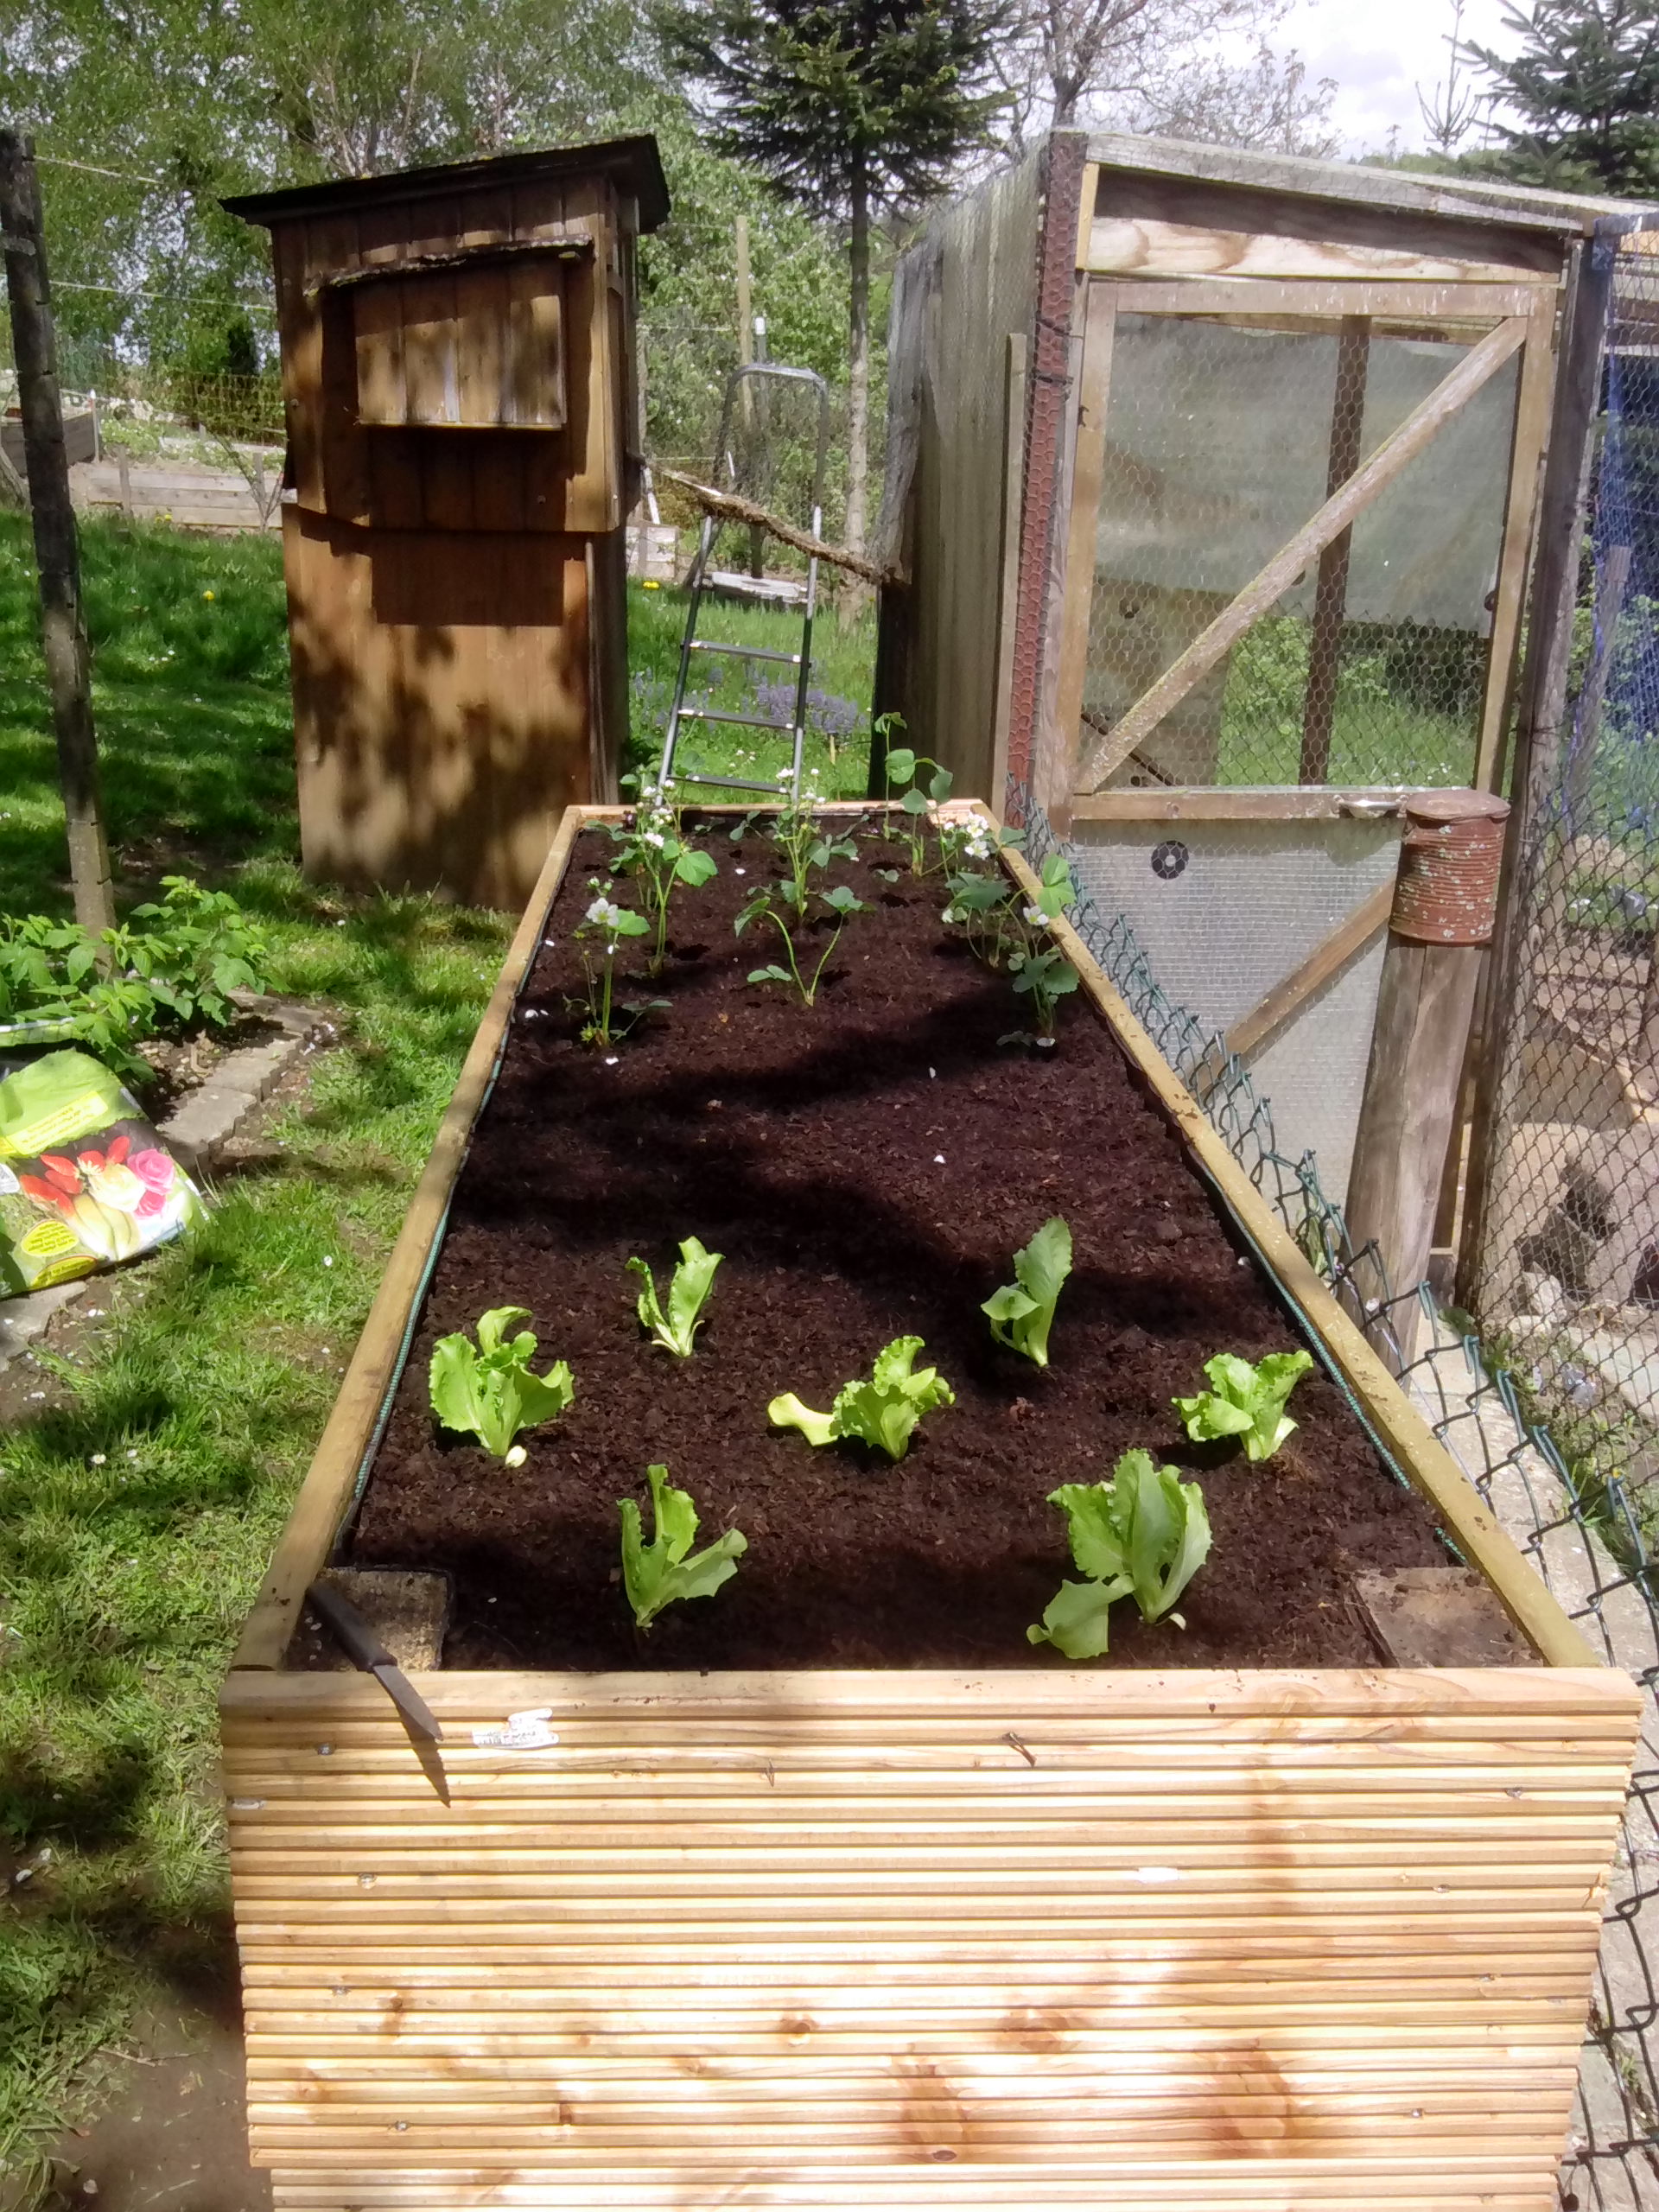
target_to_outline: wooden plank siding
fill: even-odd
[[[446,1728],[441,1802],[378,1685],[357,1675],[235,1675],[224,1695],[225,1766],[247,2029],[251,2143],[278,2206],[435,2205],[1022,2204],[1223,2199],[1263,2212],[1287,2203],[1551,2206],[1637,1712],[1631,1686],[1610,1672],[1524,1669],[1460,1674],[820,1674],[759,1676],[429,1675],[416,1681]],[[478,1748],[472,1735],[526,1707],[549,1707],[556,1744],[531,1751]]]
[[[1336,2212],[1361,2203],[1424,2212],[1550,2212],[1641,1700],[1627,1678],[1599,1667],[1325,1290],[1079,944],[1061,930],[1090,997],[1193,1155],[1313,1323],[1370,1417],[1548,1664],[1479,1670],[1144,1672],[1084,1669],[594,1675],[435,1671],[413,1677],[445,1731],[423,1765],[378,1683],[356,1674],[283,1671],[299,1595],[328,1553],[387,1389],[479,1102],[585,810],[570,810],[515,940],[421,1190],[221,1700],[235,1905],[246,2012],[251,2139],[279,2212],[784,2207],[922,2212],[1211,2203],[1248,2212]],[[475,1739],[516,1713],[546,1708],[551,1743],[518,1750]]]
[[[445,887],[470,903],[514,910],[536,880],[564,806],[599,794],[589,720],[594,708],[588,556],[582,538],[468,531],[365,531],[289,506],[283,520],[302,839],[308,873],[349,886]]]

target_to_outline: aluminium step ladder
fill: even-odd
[[[690,596],[664,738],[659,779],[770,794],[786,789],[791,804],[798,804],[819,564],[817,556],[810,556],[805,587],[792,587],[787,596],[802,609],[801,640],[798,652],[723,643],[697,636],[704,595],[710,590],[740,590],[749,580],[711,568],[714,547],[722,528],[739,527],[706,512],[688,582]],[[722,403],[718,448],[722,488],[741,493],[750,470],[740,467],[734,433],[740,418],[752,429],[747,461],[753,457],[753,426],[758,423],[764,439],[768,384],[802,387],[817,400],[808,519],[803,524],[815,540],[822,535],[822,497],[830,420],[828,385],[817,372],[768,362],[742,364],[728,377]],[[690,722],[733,725],[788,734],[792,741],[790,771],[770,781],[676,768],[683,725]],[[697,655],[714,655],[750,663],[781,664],[797,671],[792,715],[788,721],[687,703],[687,694]],[[775,588],[754,595],[775,601],[781,594]]]

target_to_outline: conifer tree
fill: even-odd
[[[704,0],[677,8],[665,24],[670,46],[701,90],[715,145],[754,166],[783,195],[811,212],[846,221],[849,247],[849,457],[845,537],[855,550],[863,550],[868,518],[870,241],[872,223],[883,213],[910,210],[939,191],[965,152],[983,143],[1002,96],[988,88],[989,48],[1004,16],[1003,0]]]
[[[1654,0],[1535,0],[1530,10],[1506,9],[1506,24],[1524,41],[1516,55],[1504,56],[1471,42],[1465,52],[1485,73],[1497,107],[1492,127],[1502,145],[1495,154],[1473,158],[1467,166],[1553,188],[1647,197],[1659,190],[1659,7]],[[1519,114],[1519,128],[1503,124],[1503,107]]]

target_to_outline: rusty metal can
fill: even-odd
[[[1498,884],[1509,804],[1494,795],[1467,790],[1415,793],[1403,803],[1407,823],[1390,921],[1393,934],[1413,941],[1443,945],[1483,945],[1490,943],[1495,925]]]

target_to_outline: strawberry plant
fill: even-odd
[[[1239,1435],[1248,1459],[1256,1464],[1270,1459],[1298,1426],[1285,1414],[1284,1408],[1294,1385],[1313,1366],[1312,1356],[1306,1351],[1268,1355],[1254,1365],[1237,1355],[1218,1354],[1205,1363],[1203,1371],[1212,1386],[1209,1391],[1172,1400],[1185,1422],[1189,1439],[1198,1442]]]
[[[890,801],[899,785],[910,786],[897,796],[903,819],[900,833],[910,849],[911,874],[918,878],[926,873],[926,825],[931,810],[949,800],[955,779],[951,772],[927,756],[918,756],[912,747],[901,747],[887,750],[883,766]],[[923,766],[932,770],[925,792],[913,780]],[[881,717],[882,734],[900,722],[896,715]]]
[[[1123,1596],[1134,1596],[1143,1619],[1151,1624],[1167,1616],[1179,1627],[1185,1624],[1172,1608],[1208,1555],[1211,1537],[1201,1489],[1198,1483],[1183,1483],[1176,1468],[1155,1466],[1149,1452],[1133,1449],[1120,1458],[1110,1482],[1062,1484],[1048,1498],[1066,1513],[1071,1557],[1085,1581],[1065,1581],[1039,1624],[1027,1630],[1031,1643],[1050,1643],[1073,1661],[1099,1656],[1108,1649],[1109,1607]]]
[[[1048,1339],[1059,1292],[1072,1267],[1072,1241],[1068,1224],[1060,1217],[1051,1217],[1014,1257],[1016,1283],[999,1288],[981,1307],[989,1319],[995,1339],[1044,1367],[1048,1364]]]
[[[645,1014],[666,1005],[665,1000],[616,1001],[613,995],[614,961],[621,940],[647,936],[651,925],[639,913],[607,898],[596,877],[588,886],[597,893],[574,932],[580,949],[585,982],[585,997],[568,1002],[586,1011],[587,1018],[580,1032],[582,1043],[608,1048],[626,1034]],[[597,958],[590,955],[589,944],[597,945]]]
[[[820,823],[814,810],[820,802],[815,774],[805,782],[798,798],[778,810],[766,833],[783,855],[787,874],[775,888],[799,922],[804,920],[814,892],[813,877],[836,859],[851,861],[858,857],[852,823],[837,836],[831,826]],[[741,843],[758,817],[753,811],[741,818],[728,833],[733,843]]]
[[[914,1428],[927,1413],[955,1402],[955,1393],[932,1367],[912,1373],[912,1363],[925,1340],[906,1336],[893,1341],[876,1357],[871,1377],[849,1382],[838,1392],[830,1413],[820,1414],[806,1407],[795,1394],[782,1394],[771,1400],[767,1414],[774,1426],[797,1427],[815,1447],[852,1437],[897,1460],[904,1457]]]
[[[625,785],[638,786],[639,804],[621,825],[607,825],[615,849],[612,871],[637,876],[655,935],[646,969],[653,978],[660,974],[664,962],[671,900],[677,887],[701,887],[715,878],[718,869],[711,855],[689,843],[683,834],[680,807],[667,798],[671,783],[660,785],[630,777],[623,779]]]
[[[847,886],[839,884],[815,895],[835,924],[815,964],[804,971],[798,956],[790,924],[778,911],[773,899],[781,893],[786,898],[791,887],[767,885],[757,890],[734,921],[734,932],[741,936],[753,921],[768,921],[781,939],[787,967],[774,962],[749,972],[747,981],[752,984],[775,982],[794,988],[804,1007],[814,1005],[824,971],[849,918],[870,910]]]
[[[670,1603],[711,1595],[736,1573],[736,1560],[747,1550],[747,1538],[733,1529],[695,1555],[690,1554],[700,1522],[690,1493],[668,1484],[666,1465],[653,1465],[647,1468],[653,1523],[652,1541],[644,1542],[639,1508],[632,1498],[620,1499],[623,1585],[638,1627],[643,1631]]]
[[[524,1329],[508,1340],[504,1332],[514,1323],[530,1319],[529,1309],[509,1306],[485,1313],[476,1324],[476,1345],[462,1332],[442,1338],[434,1348],[428,1376],[431,1408],[445,1427],[475,1435],[485,1449],[512,1467],[523,1464],[526,1452],[514,1442],[519,1432],[558,1416],[572,1401],[575,1385],[569,1366],[561,1359],[542,1377],[529,1368],[538,1343],[535,1333]]]
[[[1000,1040],[1004,1043],[1027,1042],[1051,1048],[1055,1039],[1058,1001],[1078,988],[1077,971],[1047,936],[1052,925],[1077,900],[1077,890],[1068,864],[1061,855],[1050,855],[1045,861],[1035,898],[1022,900],[1017,893],[1008,912],[1016,918],[1022,937],[1007,957],[1015,994],[1029,999],[1035,1027],[1034,1035],[1014,1031]]]
[[[645,1260],[631,1256],[626,1263],[628,1269],[642,1277],[645,1286],[639,1294],[636,1309],[642,1325],[650,1332],[654,1344],[684,1359],[692,1356],[696,1331],[701,1324],[702,1310],[710,1294],[715,1274],[724,1255],[709,1252],[694,1236],[680,1243],[681,1261],[675,1266],[669,1289],[666,1313],[659,1302],[652,1270]]]

